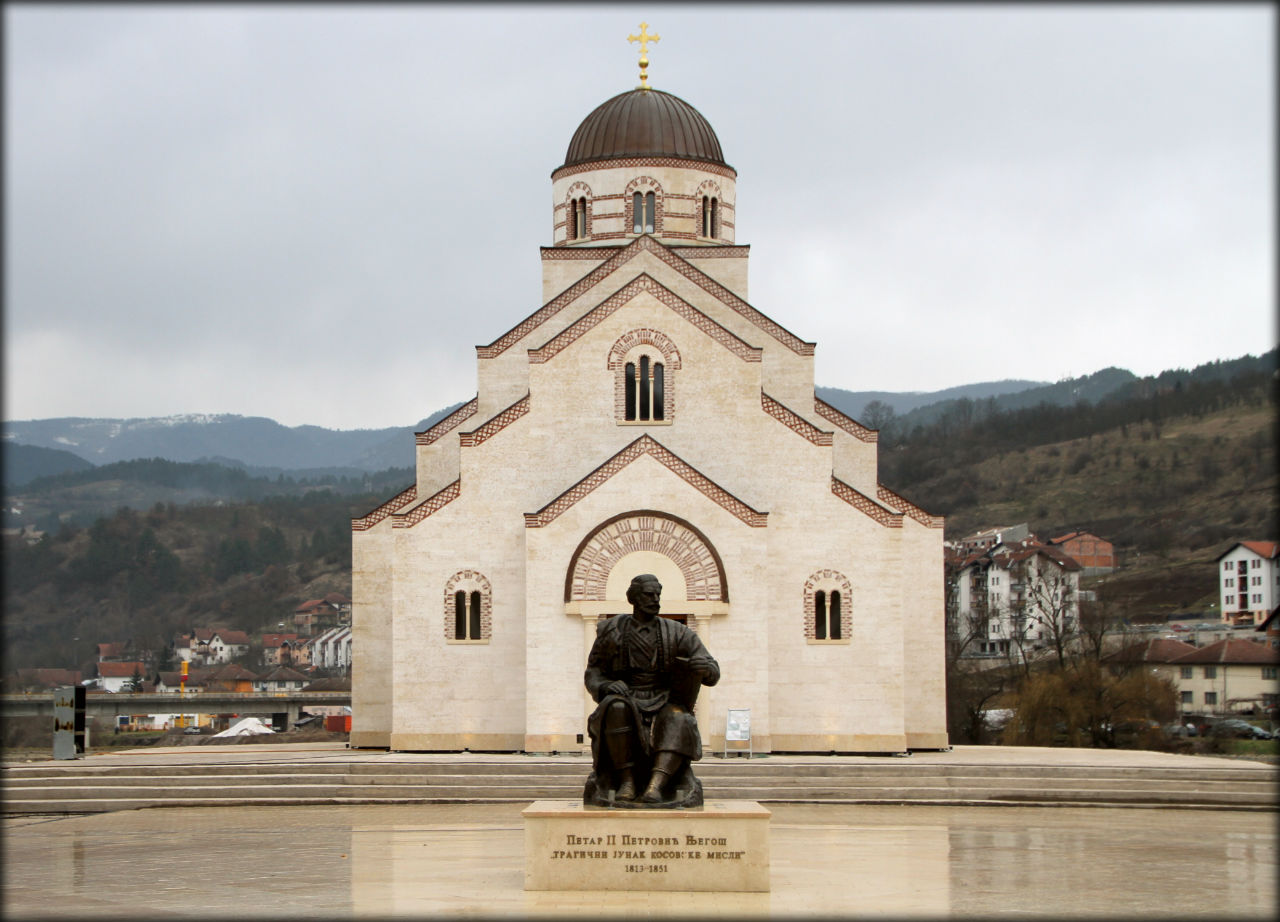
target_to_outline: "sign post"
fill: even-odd
[[[729,750],[728,745],[730,741],[747,742],[747,756],[749,760],[752,755],[750,712],[750,708],[729,708],[726,724],[724,757],[726,758]]]

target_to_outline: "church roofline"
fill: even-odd
[[[845,414],[830,404],[815,395],[815,412],[823,418],[834,423],[844,431],[863,442],[872,443],[878,442],[878,431],[868,428]]]
[[[417,495],[417,487],[416,483],[410,486],[362,517],[352,519],[352,531],[358,531],[368,530],[388,516],[414,501]]]
[[[895,528],[902,528],[903,513],[895,511],[877,502],[839,479],[833,475],[831,479],[831,489],[834,494],[884,527]]]
[[[641,456],[649,455],[666,467],[691,486],[751,527],[766,527],[768,514],[754,509],[687,463],[646,433],[630,443],[564,492],[536,512],[525,514],[526,528],[544,527]]]
[[[886,505],[914,519],[924,525],[931,528],[943,528],[945,524],[945,517],[931,514],[916,505],[882,484],[877,483],[877,500]]]
[[[474,415],[478,407],[478,395],[426,430],[415,433],[415,444],[421,446],[431,444],[455,428],[467,419]]]
[[[819,446],[831,446],[833,442],[833,433],[819,429],[811,423],[761,390],[761,401],[762,409],[768,414],[812,443]]]
[[[762,359],[762,349],[747,343],[719,324],[706,314],[677,295],[648,274],[642,272],[616,292],[538,348],[528,350],[530,364],[539,364],[547,362],[638,295],[647,293],[744,361],[759,363]]]
[[[620,248],[592,271],[559,294],[487,346],[476,346],[478,359],[496,358],[572,302],[580,297],[643,250],[654,254],[665,263],[718,299],[725,305],[799,355],[814,355],[815,344],[802,340],[704,273],[673,250],[649,235],[642,235]]]

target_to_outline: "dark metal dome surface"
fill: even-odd
[[[636,89],[618,95],[600,105],[583,120],[571,140],[562,168],[585,162],[630,157],[669,157],[712,162],[726,166],[718,139],[707,120],[692,106],[676,96],[655,89]]]

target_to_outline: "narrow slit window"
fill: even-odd
[[[815,593],[815,639],[819,640],[823,640],[827,639],[827,616],[826,593],[820,590]]]
[[[645,195],[645,216],[644,227],[645,233],[652,233],[655,231],[656,209],[656,197],[655,193],[651,192]]]
[[[583,239],[586,235],[586,197],[577,200],[575,207],[575,239]]]
[[[459,640],[465,640],[467,623],[466,614],[466,593],[458,590],[455,594],[455,624],[454,639]]]
[[[470,604],[469,635],[467,639],[476,640],[481,639],[481,593],[477,590],[473,590],[470,595]]]
[[[702,237],[711,237],[710,198],[705,195],[702,199]]]
[[[637,234],[642,232],[644,225],[644,197],[641,193],[637,192],[633,196],[633,232]]]
[[[636,374],[636,367],[634,363],[626,363],[625,370],[624,399],[625,403],[625,420],[633,422],[636,418],[636,393],[637,389]]]
[[[718,237],[719,214],[718,201],[712,197],[710,204],[710,215],[708,237]]]
[[[650,392],[651,384],[649,372],[650,361],[648,356],[641,356],[639,366],[639,398],[638,419],[644,421],[650,420]]]
[[[664,367],[662,363],[655,363],[653,376],[652,389],[653,419],[657,421],[664,420]]]
[[[841,597],[840,592],[833,590],[830,595],[830,604],[829,631],[830,639],[837,640],[841,639]]]

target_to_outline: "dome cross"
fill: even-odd
[[[649,63],[647,56],[647,43],[651,41],[655,42],[660,41],[660,35],[647,33],[647,23],[642,22],[639,35],[628,35],[628,42],[639,42],[639,48],[640,84],[638,88],[648,90],[646,69]]]

